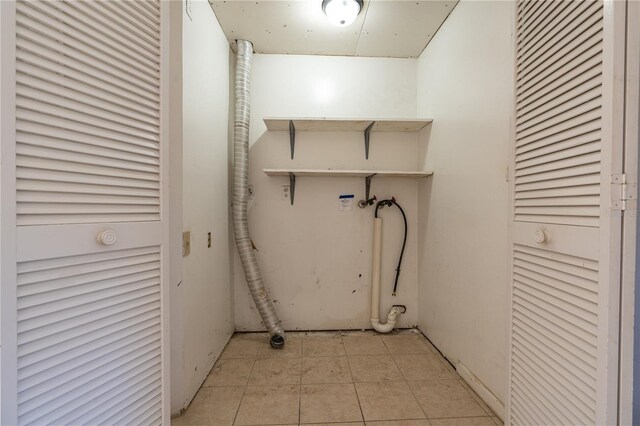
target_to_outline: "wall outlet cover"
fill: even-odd
[[[286,201],[290,200],[290,185],[282,185],[281,188],[281,199]]]

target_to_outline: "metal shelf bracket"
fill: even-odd
[[[294,203],[295,190],[296,178],[295,174],[291,172],[289,172],[290,188],[290,204],[293,205]]]
[[[370,175],[365,178],[365,192],[366,196],[365,200],[369,200],[370,198],[370,193],[371,181],[376,174],[376,173]]]
[[[364,131],[365,151],[365,155],[366,159],[370,159],[369,158],[370,134],[372,129],[376,122],[374,121],[369,124],[369,125]]]
[[[290,147],[291,159],[295,158],[294,157],[295,141],[295,126],[292,119],[289,122],[290,143]]]

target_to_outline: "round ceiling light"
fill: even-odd
[[[323,0],[322,5],[323,11],[331,23],[336,26],[345,27],[350,25],[355,21],[363,6],[363,0]]]

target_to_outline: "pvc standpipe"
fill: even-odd
[[[382,218],[374,217],[373,240],[372,278],[371,291],[371,324],[374,329],[381,333],[386,333],[392,330],[395,326],[397,318],[403,312],[400,308],[395,306],[390,309],[386,323],[380,323],[379,319],[380,301],[380,283],[381,267],[382,239]]]

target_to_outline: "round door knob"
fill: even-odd
[[[99,243],[103,245],[110,245],[114,244],[117,240],[116,232],[110,229],[101,232],[98,234],[97,239],[98,243]]]
[[[541,244],[545,242],[547,240],[545,232],[542,230],[537,230],[535,233],[535,239],[536,243]]]

